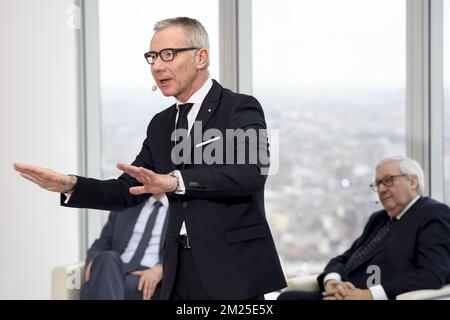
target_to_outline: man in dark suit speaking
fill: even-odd
[[[104,226],[100,236],[92,245],[88,251],[86,260],[85,283],[81,286],[81,300],[158,300],[160,295],[160,284],[163,273],[162,266],[164,251],[164,244],[168,207],[168,199],[163,193],[155,194],[145,202],[121,212],[111,212],[107,222]]]
[[[424,173],[419,164],[414,160],[403,157],[392,157],[380,161],[376,169],[375,182],[370,186],[376,191],[384,209],[372,214],[361,235],[347,251],[331,260],[318,278],[318,283],[323,292],[324,299],[348,300],[353,299],[394,299],[398,295],[408,291],[420,289],[438,289],[450,280],[450,210],[448,206],[422,195],[424,190]],[[322,293],[316,292],[288,291],[279,296],[279,299],[322,299]]]
[[[165,248],[164,270],[161,299],[260,299],[265,294],[285,287],[286,283],[265,214],[264,203],[264,189],[269,165],[267,160],[268,150],[265,119],[262,107],[254,97],[235,93],[225,89],[209,77],[209,42],[206,30],[197,20],[181,17],[158,22],[155,26],[149,52],[144,55],[158,87],[164,95],[175,97],[176,103],[158,114],[151,120],[140,152],[131,165],[118,164],[118,168],[125,172],[117,179],[103,181],[83,177],[60,174],[52,170],[25,164],[15,164],[15,168],[24,177],[51,191],[62,193],[62,204],[66,206],[112,210],[120,210],[134,206],[146,200],[152,193],[165,192],[169,199],[170,209]]]

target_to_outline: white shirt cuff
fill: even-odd
[[[382,286],[380,285],[376,285],[368,288],[371,292],[374,300],[389,300]]]
[[[325,283],[329,280],[333,280],[342,281],[342,279],[341,275],[335,272],[333,272],[328,274],[324,277],[323,284],[325,287]]]
[[[64,204],[68,204],[69,201],[72,194],[73,193],[64,193],[64,194],[66,198],[64,201]]]
[[[185,187],[185,185],[180,171],[178,170],[174,170],[173,173],[176,174],[178,179],[179,185],[178,191],[174,192],[177,194],[184,195],[186,190]]]

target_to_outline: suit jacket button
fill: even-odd
[[[188,206],[188,202],[182,202],[182,206],[183,208],[187,208]]]

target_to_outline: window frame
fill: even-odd
[[[444,194],[443,158],[444,140],[443,76],[442,72],[443,60],[443,35],[442,0],[406,0],[407,19],[406,34],[406,59],[407,63],[406,88],[406,136],[407,156],[414,158],[423,166],[427,178],[425,195],[429,195],[443,202]],[[101,177],[101,139],[99,51],[99,23],[98,0],[78,0],[82,15],[82,32],[80,32],[79,47],[80,64],[79,77],[81,95],[79,120],[82,139],[80,146],[80,173],[88,176]],[[248,94],[252,94],[252,0],[219,0],[220,68],[220,80],[223,85],[233,90]],[[92,210],[87,210],[80,232],[81,242],[80,258],[84,258],[87,247],[98,235],[105,221],[105,217],[97,214],[89,214]]]

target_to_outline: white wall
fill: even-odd
[[[79,210],[59,207],[59,194],[47,192],[19,176],[13,169],[12,162],[23,162],[37,164],[67,173],[77,173],[79,166],[77,70],[76,32],[66,26],[68,15],[65,10],[73,3],[67,0],[0,0],[0,170],[0,299],[50,299],[50,272],[54,266],[77,261],[79,257]]]

